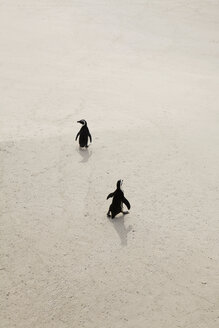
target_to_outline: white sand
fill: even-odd
[[[41,328],[214,328],[219,327],[219,174],[219,60],[219,2],[215,0],[86,0],[0,0],[0,7],[0,124],[1,198],[0,328]],[[112,220],[105,216],[111,202],[105,197],[115,189],[116,180],[124,178],[124,192],[132,207],[129,215]],[[80,127],[75,121],[86,118],[93,137],[93,143],[88,151],[80,151],[74,139]]]

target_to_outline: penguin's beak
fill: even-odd
[[[80,120],[78,121],[76,122],[82,124],[84,123]]]

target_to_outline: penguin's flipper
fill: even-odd
[[[112,193],[111,193],[107,196],[107,200],[108,199],[114,196],[114,192]]]
[[[88,135],[90,139],[90,143],[92,143],[92,137],[89,131],[88,130]]]
[[[127,206],[128,210],[129,210],[131,206],[130,205],[129,201],[124,197],[123,196],[123,200],[122,200],[125,205]]]
[[[76,136],[75,140],[75,142],[80,134],[80,131],[79,131]]]

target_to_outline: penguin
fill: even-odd
[[[79,135],[79,144],[81,148],[86,147],[87,149],[88,145],[88,136],[90,139],[90,143],[92,142],[92,138],[88,128],[87,126],[87,122],[83,119],[78,121],[77,122],[77,123],[81,123],[83,125],[79,132],[77,134],[75,140],[76,141]]]
[[[124,194],[121,188],[123,182],[122,180],[118,180],[117,183],[117,188],[114,192],[109,194],[107,197],[107,199],[113,197],[112,203],[109,208],[109,210],[107,214],[108,217],[110,217],[110,212],[111,214],[112,219],[118,214],[121,212],[124,214],[126,214],[129,212],[123,212],[123,203],[127,206],[128,210],[131,208],[129,201],[124,197]]]

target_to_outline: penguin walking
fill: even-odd
[[[122,180],[118,180],[117,183],[117,188],[114,192],[109,194],[107,197],[107,199],[113,197],[112,203],[109,208],[109,210],[107,214],[108,217],[110,217],[110,212],[111,214],[112,219],[118,214],[121,212],[124,214],[126,214],[129,212],[124,212],[123,209],[123,202],[127,207],[129,211],[130,207],[131,207],[129,202],[124,196],[124,194],[121,188],[123,182]]]
[[[88,145],[88,136],[90,139],[90,143],[92,142],[92,138],[88,128],[87,126],[87,122],[83,119],[78,121],[77,122],[77,123],[81,123],[83,125],[80,130],[77,134],[75,140],[76,141],[79,135],[79,144],[81,148],[86,147],[87,149]]]

